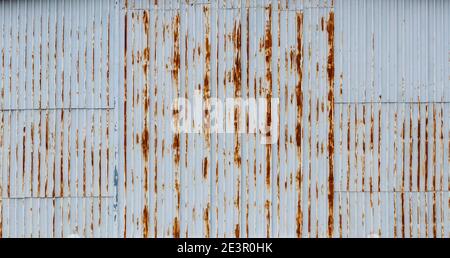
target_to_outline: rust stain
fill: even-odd
[[[366,139],[365,135],[366,133],[365,131],[367,130],[363,130],[362,133],[362,152],[363,150],[362,157],[362,169],[363,167],[362,171],[361,180],[362,180],[361,185],[362,189],[361,189],[364,193],[365,189],[365,171],[366,165],[365,167],[366,157],[365,159],[366,153]],[[362,121],[362,127],[365,128],[366,122],[366,105],[363,105],[362,107],[363,111],[362,112],[363,116]]]
[[[266,108],[267,113],[266,120],[267,128],[271,128],[271,120],[272,116],[271,111],[271,103],[273,83],[272,82],[272,67],[271,63],[272,59],[272,27],[271,29],[272,21],[272,5],[270,4],[266,9],[268,12],[268,20],[266,24],[265,31],[264,45],[265,55],[265,63],[266,69],[265,74],[266,80],[268,84],[268,87],[266,95],[267,103],[267,110]],[[271,177],[271,164],[272,148],[271,144],[266,144],[266,187],[270,189]],[[271,137],[270,130],[266,133],[266,137]],[[268,219],[269,223],[270,221],[269,217]]]
[[[334,213],[334,146],[334,74],[335,72],[334,61],[334,13],[335,12],[331,11],[328,18],[327,25],[327,33],[328,45],[327,68],[327,76],[329,87],[327,95],[328,99],[328,161],[329,165],[328,190],[328,236],[333,237]]]
[[[401,224],[402,230],[401,228],[402,233],[402,237],[405,237],[405,215],[404,211],[405,207],[404,197],[405,185],[405,166],[403,161],[402,167],[402,171],[401,200]],[[405,160],[405,122],[403,119],[401,132],[402,150],[402,160]]]
[[[298,157],[300,162],[296,177],[298,187],[297,190],[298,199],[297,203],[296,226],[296,233],[297,237],[301,237],[302,233],[302,227],[303,213],[301,207],[302,198],[301,197],[302,179],[303,175],[302,166],[303,168],[302,159],[302,138],[303,130],[302,126],[303,110],[303,92],[302,88],[303,76],[303,57],[304,53],[303,44],[303,12],[301,12],[296,14],[297,32],[296,38],[297,42],[297,49],[295,57],[295,62],[298,75],[298,79],[297,84],[295,90],[297,110],[297,118],[295,130],[295,136],[297,152]]]
[[[178,165],[180,160],[180,136],[178,133],[174,135],[173,144],[173,148],[175,152],[174,159],[175,164]]]
[[[127,48],[128,34],[127,36],[128,30],[128,5],[126,1],[125,6],[126,10],[124,16],[124,87],[123,85],[124,93],[123,99],[124,103],[124,121],[127,121],[127,108],[128,110],[127,103],[127,52],[128,52]],[[124,163],[124,171],[123,169],[124,177],[124,194],[126,194],[127,190],[127,133],[127,123],[124,123],[123,147],[124,155],[123,153]],[[126,221],[127,207],[125,203],[123,212],[124,216],[124,221]],[[124,231],[123,235],[126,239],[127,233],[127,223],[124,223]]]
[[[146,238],[148,237],[149,227],[148,218],[149,220],[149,213],[147,205],[145,205],[143,211],[142,215],[143,233],[144,238]]]
[[[123,99],[124,103],[124,121],[127,121],[127,108],[128,110],[127,103],[127,56],[128,50],[127,52],[128,37],[127,32],[128,34],[128,11],[125,11],[124,20],[124,87],[123,85],[124,93]],[[124,147],[123,145],[124,155],[124,192],[126,192],[127,186],[127,123],[124,123],[124,134],[123,141]],[[125,228],[124,236],[126,237],[126,230]],[[126,206],[125,204],[125,209],[124,214],[126,214]],[[127,6],[127,4],[124,5]]]
[[[378,144],[377,142],[378,148],[377,147],[378,154],[377,166],[378,168],[378,188],[377,186],[378,192],[381,192],[381,136],[382,132],[381,127],[382,127],[381,120],[382,122],[381,116],[382,118],[381,111],[381,107],[379,104],[378,111],[378,140],[377,138]]]
[[[203,8],[203,12],[206,18],[205,27],[205,39],[204,43],[205,47],[205,58],[203,82],[203,94],[204,102],[206,106],[204,110],[205,125],[204,129],[206,146],[206,152],[209,153],[211,143],[210,124],[210,101],[209,103],[211,93],[210,92],[210,88],[211,74],[210,76],[211,68],[211,50],[210,35],[209,6],[205,5]],[[203,179],[207,180],[209,168],[208,163],[209,163],[208,159],[208,155],[205,155],[203,163]]]
[[[417,129],[418,132],[417,137],[417,161],[418,159],[417,168],[418,168],[417,175],[417,188],[418,192],[420,190],[421,172],[421,139],[422,135],[421,134],[421,114],[420,110],[421,110],[420,100],[419,99],[418,110]]]
[[[179,12],[177,12],[172,23],[173,29],[173,67],[172,76],[174,80],[175,92],[177,98],[179,97],[179,93],[180,67],[181,63],[180,48],[180,16]],[[174,155],[175,169],[175,188],[177,200],[176,209],[175,219],[177,222],[180,215],[180,205],[181,207],[180,198],[181,200],[180,183],[179,165],[180,157],[180,136],[178,131],[174,133],[173,142]],[[174,234],[179,236],[179,226],[175,227],[175,222],[174,224]],[[178,112],[174,116],[177,125],[178,123]]]
[[[265,202],[266,218],[267,223],[266,226],[266,237],[270,237],[270,223],[271,215],[270,210],[271,204],[269,200],[266,200]]]
[[[38,196],[40,195],[41,191],[41,169],[41,165],[40,167],[41,161],[41,151],[38,151],[37,166],[37,188],[37,192]],[[38,129],[39,127],[38,134],[39,142],[41,142],[41,119],[39,119]],[[10,182],[9,180],[8,182],[8,197],[10,197]],[[9,157],[11,154],[11,150],[9,150]],[[8,176],[9,179],[10,180],[10,176]]]
[[[64,194],[64,183],[63,162],[64,158],[63,153],[63,146],[64,142],[65,141],[61,140],[60,147],[60,179],[62,183],[60,185],[60,195],[63,196]],[[61,128],[64,128],[64,110],[61,110],[60,123],[61,121]],[[63,135],[63,131],[65,130],[61,130],[60,139],[64,139]],[[34,128],[33,126],[32,134],[32,138],[34,138]],[[32,140],[33,142],[35,141],[33,140]]]
[[[435,170],[436,172],[436,141],[437,137],[436,128],[436,115],[435,106],[433,105],[433,153],[432,161],[434,165]],[[435,238],[436,236],[437,231],[437,227],[436,223],[437,221],[436,206],[436,197],[434,192],[433,197],[433,234]],[[434,172],[433,175],[433,190],[436,191],[436,176]]]
[[[204,221],[206,233],[205,237],[208,238],[210,237],[210,221],[209,217],[210,218],[209,214],[210,210],[210,205],[209,202],[205,210],[204,211],[203,219]]]
[[[370,120],[370,150],[372,151],[372,155],[373,155],[374,147],[374,108],[372,103],[370,109],[371,109]],[[369,185],[370,191],[372,194],[373,190],[373,180],[372,173],[370,173],[370,180]],[[372,197],[371,200],[372,202]]]
[[[240,238],[240,228],[239,224],[236,224],[235,227],[235,231],[234,229],[235,236],[236,238]]]
[[[203,161],[203,177],[206,178],[208,173],[208,158],[205,157]]]
[[[174,66],[172,71],[172,75],[175,81],[174,87],[175,86],[176,88],[178,93],[179,81],[179,72],[181,60],[180,55],[180,46],[179,41],[180,39],[179,34],[180,20],[180,16],[181,15],[177,14],[174,19],[173,24],[175,28],[173,32],[174,53],[173,54],[173,64]]]
[[[177,217],[174,218],[173,227],[173,237],[176,238],[180,238],[180,230],[179,221]]]
[[[84,129],[83,134],[84,132],[83,147],[83,195],[86,196],[86,171],[87,173],[86,162],[87,159],[86,154],[86,134]]]
[[[147,126],[142,133],[141,138],[142,146],[142,150],[144,158],[145,161],[147,162],[149,158],[149,132]]]
[[[413,164],[412,166],[413,160],[413,128],[412,107],[410,104],[410,110],[409,133],[409,191],[412,191],[413,189],[412,185],[413,179],[412,177],[413,173]]]
[[[233,65],[232,74],[234,85],[234,94],[235,98],[241,98],[242,78],[242,73],[241,69],[242,65],[241,57],[242,45],[242,33],[241,31],[242,27],[242,23],[235,23],[232,37],[235,50],[234,64]],[[235,134],[234,155],[234,161],[240,169],[241,166],[241,145],[238,134],[239,130],[240,122],[239,120],[241,111],[239,107],[235,107],[234,112],[234,130]]]
[[[179,96],[179,73],[181,61],[180,54],[180,34],[179,30],[180,24],[180,15],[177,13],[175,16],[173,23],[174,28],[173,33],[173,42],[174,46],[173,59],[173,67],[172,76],[174,80],[175,91],[178,98]],[[178,131],[174,133],[173,141],[174,157],[174,161],[178,169],[180,158],[180,135]],[[173,115],[174,115],[175,124],[178,125],[179,111],[175,110]],[[178,182],[178,173],[176,179]],[[178,197],[179,199],[179,194]]]
[[[237,97],[241,95],[242,78],[241,73],[241,55],[242,45],[241,40],[242,36],[241,29],[242,26],[241,23],[237,24],[235,23],[232,37],[233,39],[233,44],[235,49],[235,53],[233,70],[232,74],[235,88],[235,96]]]

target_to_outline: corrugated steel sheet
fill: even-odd
[[[115,197],[117,185],[114,181],[116,170],[117,136],[114,132],[117,121],[116,103],[118,85],[112,77],[119,72],[114,52],[117,48],[118,34],[114,22],[119,20],[119,12],[113,1],[0,1],[1,88],[0,136],[1,146],[0,157],[1,181],[0,235],[7,237],[62,237],[71,235],[92,236],[117,236],[117,213]]]
[[[446,28],[450,21],[450,2],[442,0],[429,1],[271,0],[161,1],[113,0],[13,1],[0,1],[1,98],[0,125],[0,236],[9,237],[284,237],[449,237],[450,109],[450,33]],[[278,110],[267,109],[266,125],[276,127],[273,144],[261,144],[264,133],[214,133],[208,128],[199,133],[182,133],[172,129],[172,122],[181,118],[171,107],[177,98],[194,99],[199,89],[206,104],[210,98],[253,98],[278,99]],[[238,107],[233,118],[236,131],[247,127],[252,113],[248,108]],[[213,123],[212,112],[201,110],[207,124]]]

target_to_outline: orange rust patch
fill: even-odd
[[[173,143],[173,148],[175,152],[174,161],[177,166],[179,164],[180,156],[180,136],[177,132],[174,136]]]
[[[265,203],[266,215],[267,224],[266,227],[266,237],[269,237],[270,235],[270,221],[271,217],[270,212],[270,201],[268,200],[267,199]]]
[[[203,219],[204,219],[205,226],[206,232],[206,237],[209,238],[210,236],[210,231],[209,214],[210,206],[208,202],[207,208],[204,211]]]
[[[146,238],[148,237],[149,228],[148,226],[148,222],[149,214],[147,205],[145,205],[143,211],[142,217],[143,229],[143,237]]]
[[[235,53],[234,64],[232,74],[234,84],[235,88],[235,97],[240,96],[241,90],[241,83],[242,85],[241,78],[242,78],[241,71],[241,51],[242,47],[241,40],[242,35],[241,30],[241,24],[236,24],[235,23],[232,37],[233,39],[233,44],[236,51]]]
[[[180,22],[180,17],[178,13],[175,17],[173,24],[174,23],[175,28],[173,34],[174,49],[173,58],[173,64],[174,66],[172,71],[172,75],[175,81],[175,85],[178,89],[179,75],[180,65],[181,61],[180,56],[179,32]]]
[[[203,161],[203,177],[206,178],[207,178],[208,172],[208,158],[205,157]]]
[[[45,129],[46,130],[45,137],[45,146],[47,151],[49,147],[49,122],[48,115],[46,115],[46,120],[45,124],[46,122]]]
[[[148,35],[149,29],[149,11],[145,10],[143,14],[144,32],[145,30],[146,35]]]
[[[143,130],[141,138],[142,140],[142,150],[145,161],[148,161],[149,157],[149,135],[148,128],[144,128],[144,132]]]
[[[239,224],[236,224],[235,227],[234,234],[235,232],[235,237],[238,238],[240,237],[240,228]]]
[[[173,227],[173,234],[174,238],[179,238],[180,236],[180,229],[179,222],[177,217],[174,218]]]

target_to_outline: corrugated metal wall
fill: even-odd
[[[117,165],[116,156],[117,136],[114,132],[117,125],[116,102],[118,85],[113,76],[119,72],[116,54],[119,41],[115,22],[119,20],[119,13],[113,1],[0,1],[1,86],[0,139],[1,143],[0,160],[1,175],[0,186],[1,191],[0,228],[1,235],[5,237],[61,237],[70,235],[93,236],[117,236],[115,200],[116,186],[114,179]]]
[[[0,237],[64,237],[75,235],[90,237],[362,237],[373,235],[388,237],[449,237],[450,109],[450,33],[446,28],[450,21],[450,2],[446,1],[254,0],[204,1],[72,0],[0,1],[1,98],[0,151]],[[181,115],[172,111],[172,104],[179,96],[192,100],[199,89],[205,102],[210,98],[255,98],[278,99],[279,107],[273,114],[268,108],[266,124],[278,128],[274,144],[261,144],[263,134],[217,133],[206,130],[201,133],[180,133],[172,130],[172,121]],[[237,107],[234,128],[247,127],[252,114],[247,108]],[[212,112],[202,111],[208,123],[212,123]]]

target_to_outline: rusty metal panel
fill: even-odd
[[[0,158],[1,180],[0,234],[6,237],[31,237],[112,236],[116,235],[114,198],[115,144],[114,129],[116,118],[114,114],[116,84],[111,76],[118,72],[113,66],[115,59],[109,52],[114,49],[117,35],[112,29],[111,23],[117,19],[114,2],[108,1],[0,1],[1,83],[0,113],[1,127],[0,131],[1,145]]]
[[[311,237],[449,237],[450,109],[450,34],[445,25],[450,22],[450,5],[448,1],[252,0],[113,0],[14,1],[0,1],[1,96],[0,153],[0,236],[7,237]],[[176,105],[181,99],[194,103],[193,111],[180,110]],[[230,99],[248,101],[243,105],[216,105]],[[265,100],[253,110],[250,100]],[[215,129],[222,123],[226,130],[218,133]],[[204,105],[195,110],[197,101]]]
[[[119,218],[120,235],[129,236],[245,237],[250,236],[331,236],[329,225],[334,218],[326,213],[333,204],[327,191],[333,169],[333,159],[326,159],[333,155],[331,125],[327,126],[334,106],[330,106],[329,96],[333,95],[334,18],[331,2],[220,1],[202,2],[166,1],[162,2],[128,1],[124,7],[124,21],[121,29],[125,33],[123,81],[123,101],[118,115],[123,117],[118,135],[124,135],[119,171],[123,171],[123,185],[119,183],[119,209],[124,213]],[[171,131],[171,122],[174,115],[171,108],[172,101],[179,96],[194,100],[197,89],[205,102],[212,96],[225,102],[227,98],[278,98],[281,112],[271,115],[269,107],[267,124],[274,123],[281,136],[270,144],[261,144],[262,134],[217,134],[204,127],[200,133],[179,133]],[[237,108],[234,120],[235,133],[250,117],[249,110]],[[207,123],[211,122],[208,111],[203,114]],[[279,115],[281,124],[274,122]]]
[[[375,234],[388,237],[449,237],[449,173],[450,169],[449,142],[450,69],[449,34],[444,24],[448,24],[450,7],[449,1],[336,1],[335,9],[336,19],[335,36],[336,47],[335,64],[336,70],[335,119],[335,155],[336,169],[335,188],[339,193],[336,212],[345,222],[335,229],[340,236],[358,236],[366,234]]]

